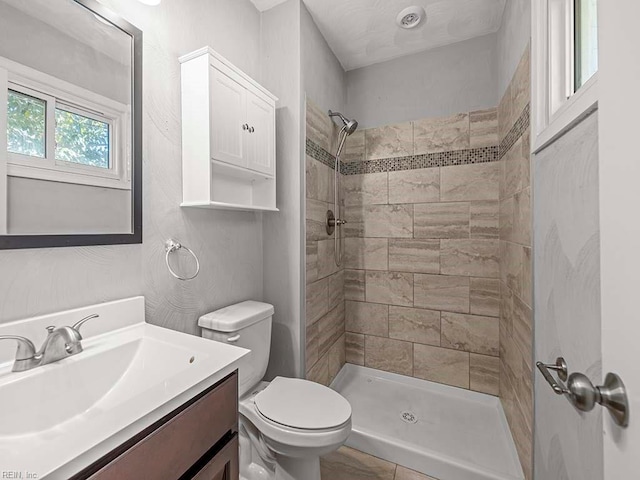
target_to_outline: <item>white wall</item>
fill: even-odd
[[[298,376],[303,375],[303,338],[304,334],[303,269],[303,196],[304,164],[301,160],[302,150],[301,134],[302,114],[300,27],[300,0],[289,0],[284,3],[263,13],[261,50],[264,60],[263,71],[263,85],[279,97],[276,115],[277,146],[276,159],[277,183],[277,206],[281,212],[264,214],[263,222],[264,242],[264,299],[275,306],[270,363],[266,378],[272,378],[277,375]]]
[[[32,315],[140,294],[146,295],[148,321],[198,335],[197,319],[201,314],[234,302],[251,298],[262,299],[263,283],[262,218],[260,214],[180,209],[181,189],[180,81],[178,56],[208,44],[259,81],[261,71],[260,42],[260,16],[249,0],[195,0],[165,1],[158,7],[149,7],[132,0],[104,0],[105,3],[144,31],[144,241],[143,245],[0,251],[0,323]],[[164,264],[163,241],[173,236],[198,253],[202,267],[199,277],[192,282],[179,282],[170,276]]]
[[[497,34],[498,40],[497,48],[498,64],[497,92],[498,98],[502,98],[515,72],[524,51],[529,42],[531,35],[531,0],[507,0],[501,27]]]
[[[362,128],[367,128],[429,117],[445,116],[458,113],[494,107],[499,103],[496,89],[497,75],[496,34],[493,34],[419,53],[347,72],[347,102],[346,115],[357,118]]]
[[[324,110],[330,109],[340,111],[344,110],[347,96],[346,75],[342,67],[319,30],[303,2],[301,2],[301,8],[302,74],[303,88],[307,97]]]

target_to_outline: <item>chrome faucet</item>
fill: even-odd
[[[96,314],[92,314],[82,319],[71,327],[69,326],[58,327],[52,326],[47,327],[48,335],[41,349],[37,353],[33,343],[25,337],[8,335],[0,336],[0,340],[8,339],[18,341],[18,346],[12,372],[20,372],[32,369],[37,367],[56,362],[60,360],[82,352],[83,348],[81,342],[83,338],[80,332],[81,326],[89,320],[100,316]]]

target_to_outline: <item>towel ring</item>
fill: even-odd
[[[179,280],[184,281],[192,280],[199,274],[200,268],[199,260],[194,252],[185,246],[174,240],[170,239],[165,242],[165,252],[166,250],[165,261],[167,267],[172,276]],[[192,255],[196,263],[196,269],[195,273],[191,276],[187,277],[182,277],[175,273],[171,267],[169,261],[169,255],[174,252],[181,249],[184,249]]]

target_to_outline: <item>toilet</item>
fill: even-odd
[[[270,382],[262,381],[267,368],[270,353],[272,320],[274,309],[272,305],[255,301],[245,301],[201,316],[198,323],[204,338],[235,345],[251,350],[245,361],[239,367],[239,403],[240,475],[242,480],[320,480],[320,457],[339,448],[346,440],[351,431],[351,406],[344,397],[327,387],[310,381],[295,378],[277,377]]]

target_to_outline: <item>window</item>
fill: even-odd
[[[532,118],[534,134],[533,150],[537,151],[543,148],[567,130],[584,116],[597,107],[598,31],[597,0],[540,0],[532,3],[533,22],[532,37]]]
[[[126,127],[129,116],[128,107],[89,91],[0,57],[0,79],[7,78],[4,82],[0,81],[0,88],[6,89],[7,97],[6,109],[0,105],[0,125],[6,124],[7,152],[0,152],[0,162],[4,160],[7,165],[7,175],[21,177],[122,189],[131,189],[129,153],[127,149],[129,133]]]

